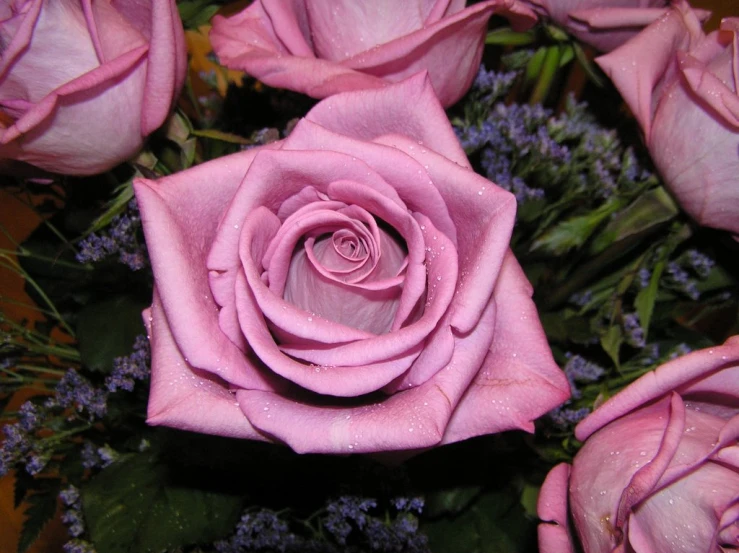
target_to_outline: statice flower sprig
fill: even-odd
[[[82,466],[86,469],[104,468],[116,460],[118,452],[108,444],[97,445],[90,441],[81,442],[77,437],[105,418],[108,413],[111,394],[120,391],[132,392],[136,383],[149,377],[149,344],[145,336],[139,336],[130,355],[115,358],[112,371],[106,378],[102,386],[97,385],[75,368],[66,370],[56,384],[52,395],[38,401],[28,401],[22,404],[15,416],[17,421],[3,426],[4,441],[0,445],[0,477],[19,464],[28,474],[37,475],[44,471],[58,452],[66,450],[70,445],[80,448]]]
[[[276,551],[282,553],[314,552],[319,553],[425,553],[429,551],[427,537],[419,531],[418,515],[422,512],[424,503],[421,498],[400,497],[390,500],[385,510],[379,509],[377,499],[354,496],[342,496],[327,502],[325,506],[306,520],[300,520],[294,517],[290,511],[276,512],[266,509],[249,509],[245,511],[236,527],[233,535],[214,544],[217,553],[240,553]]]
[[[110,256],[117,255],[120,262],[134,271],[140,270],[147,266],[148,260],[146,249],[140,238],[141,221],[136,200],[132,198],[124,212],[114,217],[105,229],[90,233],[78,243],[77,261],[84,264],[99,262]]]

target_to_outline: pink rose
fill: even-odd
[[[589,44],[601,51],[613,50],[634,36],[644,27],[656,20],[666,12],[669,0],[527,0],[537,11],[550,18],[584,43]]]
[[[295,90],[316,98],[323,98],[339,92],[380,87],[390,82],[398,82],[422,70],[426,71],[443,106],[450,106],[462,97],[472,84],[480,63],[488,20],[495,12],[509,17],[517,27],[531,26],[535,21],[535,14],[516,0],[487,0],[466,8],[464,0],[374,0],[370,2],[351,0],[323,0],[319,2],[302,0],[257,0],[242,12],[229,18],[214,16],[211,41],[220,61],[228,67],[243,70],[270,86]]]
[[[538,528],[541,553],[566,553],[575,551],[574,542],[578,541],[586,553],[625,552],[643,553],[684,551],[701,552],[735,551],[739,543],[739,336],[734,336],[722,346],[697,351],[671,361],[645,375],[608,401],[577,426],[576,437],[587,442],[575,457],[573,465],[560,464],[550,472],[541,490],[538,506],[539,515],[545,522]],[[568,518],[574,523],[577,540],[571,536]]]
[[[676,1],[674,7],[663,17],[621,48],[596,60],[611,78],[639,121],[652,157],[667,185],[684,209],[701,224],[739,234],[739,76],[737,72],[739,45],[739,18],[724,18],[720,30],[705,36],[697,16],[684,1]]]
[[[164,122],[184,81],[186,66],[186,55],[182,25],[173,0],[118,0],[85,2],[78,0],[0,0],[0,36],[3,46],[0,62],[0,158],[20,160],[49,171],[67,174],[85,175],[103,172],[137,153],[146,137]]]
[[[418,449],[509,429],[534,430],[531,421],[568,397],[567,381],[554,363],[533,304],[530,285],[508,247],[515,211],[515,197],[473,172],[426,77],[420,76],[386,88],[339,94],[317,104],[284,141],[225,157],[155,181],[139,180],[135,185],[156,283],[152,308],[144,317],[149,322],[153,355],[149,423],[208,433],[285,443],[298,452],[344,453]]]

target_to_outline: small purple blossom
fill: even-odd
[[[76,539],[67,542],[63,545],[64,553],[96,553],[94,546],[90,543],[84,540]]]
[[[97,450],[91,442],[88,441],[84,443],[81,452],[81,463],[85,469],[93,469],[101,465],[101,460]]]
[[[651,272],[649,269],[642,267],[638,272],[638,280],[640,288],[644,289],[649,285],[651,277]]]
[[[704,254],[694,249],[686,251],[687,262],[698,275],[699,277],[704,279],[708,277],[715,264],[713,260]]]
[[[31,432],[37,429],[41,423],[41,414],[37,405],[29,401],[25,401],[20,407],[18,415],[20,427],[26,432]]]
[[[128,356],[118,357],[114,359],[112,372],[105,380],[105,385],[110,392],[115,392],[120,389],[128,391],[132,391],[136,381],[144,380],[149,377],[150,371],[149,367],[150,363],[150,351],[149,342],[146,336],[139,335],[134,342],[133,353]]]
[[[566,375],[574,381],[589,383],[598,381],[605,373],[605,369],[598,365],[585,359],[579,355],[574,355],[567,353],[568,360],[563,369]]]
[[[34,476],[40,473],[46,466],[50,458],[48,454],[44,453],[39,454],[35,453],[29,456],[26,461],[25,466],[26,470],[30,475]]]
[[[591,290],[586,290],[583,292],[578,292],[569,297],[569,301],[573,304],[579,307],[583,307],[590,303],[593,298],[593,294]]]
[[[80,536],[85,532],[84,520],[81,512],[77,509],[68,509],[63,514],[61,518],[62,522],[65,524],[70,535],[75,538]]]
[[[669,359],[671,360],[684,355],[691,352],[692,350],[688,345],[684,343],[680,343],[672,349],[672,350],[669,354]]]
[[[579,409],[573,409],[564,407],[560,407],[553,410],[548,413],[549,418],[555,426],[563,430],[578,423],[590,413],[590,409],[584,407]]]
[[[57,385],[54,398],[51,402],[47,402],[49,406],[59,406],[65,408],[74,406],[78,414],[87,413],[90,420],[103,417],[107,410],[107,394],[102,390],[96,388],[85,378],[78,373],[73,369],[69,369],[62,378]]]
[[[76,256],[77,261],[81,263],[92,263],[101,261],[111,255],[118,254],[120,262],[126,265],[132,270],[139,270],[146,266],[146,248],[140,244],[137,236],[141,226],[138,208],[135,199],[129,202],[126,212],[114,217],[107,229],[96,233],[92,233],[78,243],[79,252]]]
[[[623,326],[626,341],[631,345],[638,348],[643,348],[645,345],[645,335],[644,330],[641,326],[638,315],[637,313],[629,313],[623,315]]]
[[[700,293],[697,287],[697,283],[689,277],[689,275],[678,263],[673,261],[667,264],[667,272],[674,287],[685,294],[693,300],[698,300],[700,296]]]
[[[59,496],[64,505],[69,507],[73,506],[79,502],[80,498],[80,492],[78,488],[73,485],[69,485],[68,487],[60,491]]]
[[[407,497],[399,497],[392,500],[393,504],[398,511],[408,512],[412,512],[414,511],[419,514],[421,513],[424,507],[425,503],[424,499],[421,497],[405,498]]]
[[[659,345],[660,344],[654,343],[645,347],[643,351],[644,355],[641,361],[642,365],[647,366],[651,365],[657,362],[659,358],[659,354],[660,350]]]
[[[288,524],[271,511],[261,510],[255,513],[245,513],[237,525],[235,534],[227,540],[222,540],[213,545],[219,553],[237,553],[249,551],[258,551],[267,550],[284,552],[293,547],[299,538],[289,531]]]
[[[487,71],[483,65],[481,65],[472,86],[478,91],[485,93],[483,97],[485,101],[493,101],[506,95],[513,85],[518,75],[516,71],[508,72]]]

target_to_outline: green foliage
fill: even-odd
[[[56,512],[57,502],[57,494],[59,490],[59,482],[55,479],[50,479],[39,484],[36,491],[25,496],[25,500],[28,506],[25,511],[23,524],[18,543],[18,553],[23,553],[32,545],[48,522],[51,520]]]
[[[99,553],[157,553],[190,544],[212,541],[229,533],[233,528],[242,507],[242,498],[207,488],[208,479],[206,475],[191,474],[192,481],[179,482],[175,477],[171,465],[160,460],[153,454],[131,454],[125,456],[99,474],[82,488],[83,506],[91,537]]]
[[[517,494],[510,489],[488,490],[468,508],[456,516],[443,517],[424,524],[422,528],[429,538],[430,549],[435,553],[519,553],[530,552],[536,545],[536,520],[527,516],[525,509],[517,498]]]
[[[212,0],[180,0],[177,4],[180,16],[186,29],[195,29],[200,26],[208,23],[212,17],[219,9],[219,5],[212,2]]]
[[[145,333],[141,316],[142,310],[149,304],[129,295],[114,295],[89,304],[80,310],[77,322],[77,333],[81,358],[86,367],[94,371],[109,372],[112,367],[114,358],[129,354],[136,336]]]

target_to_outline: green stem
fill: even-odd
[[[32,365],[21,364],[15,366],[16,369],[45,374],[54,374],[59,376],[63,376],[67,372],[66,370],[50,368],[51,367],[44,367]]]
[[[67,332],[70,336],[75,337],[75,334],[73,330],[66,322],[58,311],[53,303],[43,290],[35,281],[21,266],[16,263],[8,256],[4,254],[0,254],[0,259],[5,259],[9,264],[0,263],[0,267],[4,267],[8,269],[13,270],[20,274],[34,289],[41,297],[53,313],[59,323]]]
[[[542,103],[546,98],[553,83],[554,77],[559,66],[562,53],[562,48],[558,45],[553,45],[547,49],[536,84],[529,101],[531,105]]]

